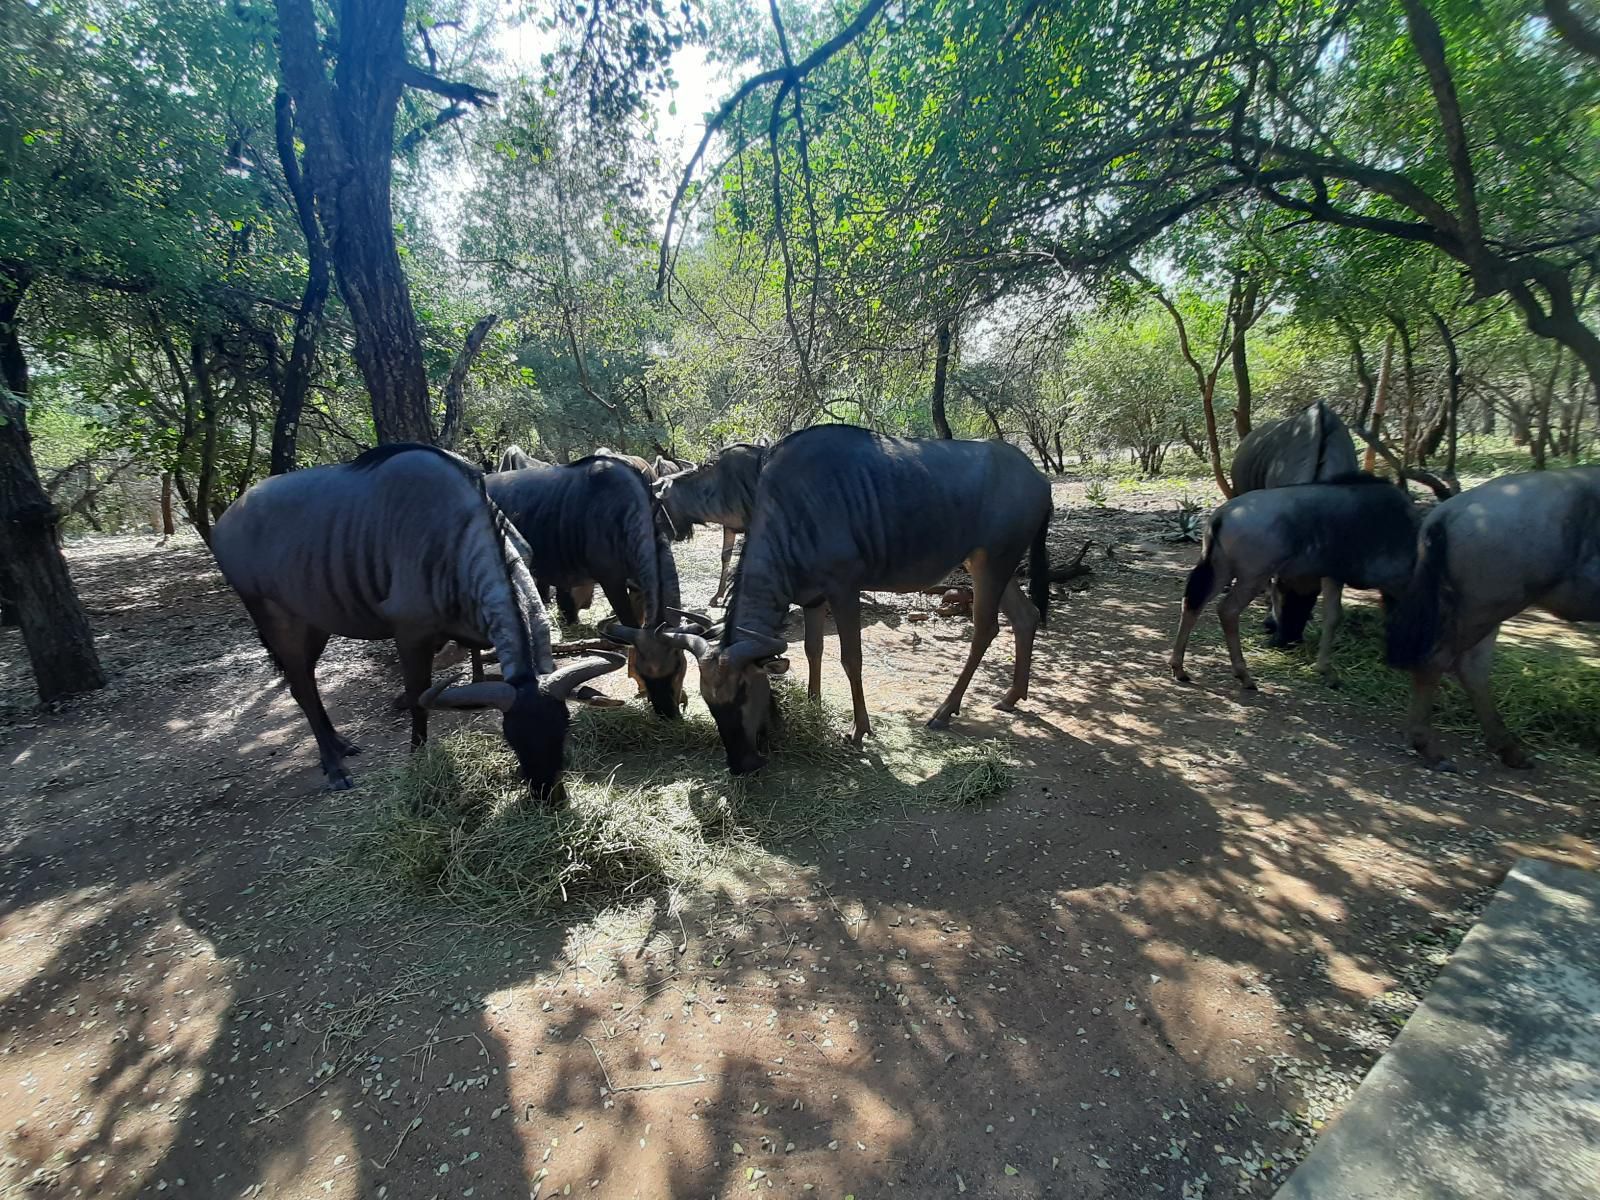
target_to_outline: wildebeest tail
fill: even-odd
[[[1447,559],[1446,523],[1442,520],[1433,520],[1424,530],[1416,565],[1409,585],[1390,616],[1386,633],[1386,660],[1391,667],[1404,669],[1418,667],[1431,656],[1440,634],[1441,602]]]
[[[1048,628],[1048,610],[1050,597],[1049,584],[1049,565],[1047,538],[1052,510],[1048,509],[1031,542],[1029,561],[1029,583],[1030,597],[1038,611],[1041,628]]]
[[[1192,610],[1202,607],[1211,596],[1215,583],[1215,568],[1213,562],[1213,554],[1221,517],[1219,513],[1213,516],[1206,532],[1201,560],[1191,571],[1186,582],[1183,606]]]

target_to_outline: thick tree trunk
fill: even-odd
[[[405,0],[342,0],[336,5],[338,37],[333,80],[328,79],[312,0],[277,0],[281,71],[306,148],[307,165],[338,286],[352,320],[355,358],[370,394],[376,434],[380,442],[410,441],[431,444],[434,438],[421,338],[394,235],[391,186],[396,110],[407,81]]]
[[[4,372],[0,394],[0,563],[5,563],[0,583],[21,628],[41,701],[49,702],[104,686],[106,680],[94,647],[92,631],[70,578],[57,536],[58,513],[39,482],[21,400],[28,388],[27,368],[16,316],[30,278],[18,270],[0,273],[0,365]]]
[[[948,369],[952,337],[951,322],[947,319],[939,321],[936,332],[936,349],[933,385],[930,407],[932,419],[937,435],[943,439],[953,439],[953,434],[946,415],[946,396]]]

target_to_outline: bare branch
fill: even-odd
[[[443,390],[444,412],[437,441],[438,445],[446,449],[452,449],[459,431],[465,382],[469,370],[487,336],[500,319],[498,314],[491,313],[480,319],[469,332],[462,348],[453,362]]]
[[[494,105],[498,100],[498,93],[463,82],[446,80],[426,72],[413,64],[407,63],[400,71],[400,82],[404,86],[442,96],[458,104],[468,104],[480,108]]]

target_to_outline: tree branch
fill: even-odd
[[[491,313],[480,319],[469,332],[462,348],[453,362],[443,390],[444,411],[437,441],[438,445],[446,449],[453,449],[460,425],[465,381],[471,366],[487,336],[500,319],[498,314]]]
[[[441,96],[457,104],[469,104],[478,108],[493,106],[498,100],[498,93],[463,82],[446,80],[428,73],[413,64],[407,63],[401,68],[400,79],[401,85]]]

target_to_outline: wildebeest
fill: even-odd
[[[1358,460],[1354,442],[1344,422],[1332,408],[1320,400],[1293,415],[1257,425],[1237,445],[1231,469],[1235,497],[1256,490],[1331,480],[1358,471]],[[1274,580],[1271,590],[1270,612],[1265,625],[1276,647],[1300,643],[1319,594],[1316,584],[1297,586]]]
[[[1415,556],[1416,510],[1402,488],[1360,472],[1330,481],[1250,492],[1224,503],[1212,514],[1201,558],[1187,579],[1179,630],[1171,653],[1170,668],[1175,680],[1191,681],[1183,663],[1190,634],[1204,606],[1225,587],[1229,590],[1217,607],[1235,675],[1246,690],[1256,687],[1244,661],[1239,636],[1239,618],[1245,608],[1277,577],[1297,582],[1301,591],[1320,580],[1324,591],[1324,626],[1316,668],[1332,683],[1330,659],[1334,637],[1342,616],[1342,591],[1345,586],[1378,590],[1389,605],[1408,584]]]
[[[1407,729],[1412,746],[1431,765],[1449,767],[1437,746],[1430,718],[1440,676],[1453,669],[1470,699],[1490,747],[1510,767],[1532,765],[1518,739],[1505,727],[1490,690],[1490,667],[1500,624],[1528,607],[1539,607],[1566,621],[1600,621],[1600,468],[1589,467],[1511,475],[1497,478],[1438,504],[1421,523],[1414,575],[1390,622],[1386,641],[1389,665],[1410,670],[1414,682]]]
[[[657,714],[678,717],[686,662],[681,648],[660,638],[654,631],[679,603],[679,582],[669,540],[655,527],[655,502],[646,481],[630,465],[614,457],[596,455],[566,466],[541,466],[486,476],[487,492],[528,543],[532,571],[540,583],[555,586],[558,597],[572,589],[599,585],[624,628],[640,627],[645,632],[628,634],[634,653],[633,666]]]
[[[748,528],[756,489],[766,449],[755,445],[740,443],[730,445],[709,461],[688,471],[659,481],[655,489],[677,539],[682,540],[691,536],[693,524],[709,523],[723,527],[723,542],[718,587],[710,602],[713,606],[720,605],[726,596],[736,538]]]
[[[536,465],[536,461],[517,445],[513,444],[507,447],[502,453],[498,461],[497,471],[502,472],[523,469]]]
[[[314,468],[266,479],[230,506],[214,527],[212,548],[223,574],[239,595],[313,730],[329,789],[350,787],[343,760],[358,749],[336,732],[320,699],[314,669],[330,635],[395,642],[412,716],[412,746],[425,741],[429,707],[496,707],[502,711],[504,736],[519,760],[521,773],[541,798],[549,798],[559,777],[568,722],[565,702],[586,681],[622,665],[622,655],[598,656],[555,668],[544,611],[525,563],[519,537],[485,494],[483,476],[463,459],[431,447],[397,444],[370,450],[348,464]],[[499,652],[504,681],[431,688],[433,655],[449,639]]]
[[[647,483],[653,485],[657,480],[657,474],[650,462],[638,456],[618,451],[603,446],[596,449],[594,456],[614,459],[626,463],[631,466],[643,476]]]
[[[852,426],[832,425],[797,431],[766,452],[724,630],[714,645],[703,633],[669,633],[699,658],[701,691],[715,719],[733,774],[759,769],[776,715],[768,676],[788,669],[781,629],[792,601],[804,607],[810,695],[819,698],[824,602],[833,613],[853,700],[855,741],[871,732],[861,680],[860,593],[864,590],[910,591],[930,585],[964,562],[974,581],[974,629],[968,658],[951,691],[928,724],[946,728],[998,627],[998,611],[1004,608],[1016,635],[1016,662],[1011,687],[997,707],[1008,711],[1027,696],[1033,637],[1046,618],[1048,599],[1047,529],[1052,506],[1049,485],[1020,451],[1002,442],[894,439]],[[1018,585],[1013,573],[1026,552],[1030,559],[1031,602]]]
[[[674,460],[658,454],[651,464],[652,469],[658,482],[664,479],[693,469],[696,465],[686,460]]]

